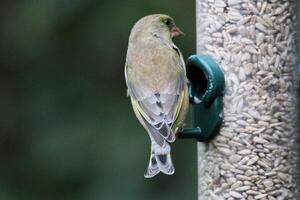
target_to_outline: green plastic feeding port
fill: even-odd
[[[185,128],[178,134],[179,138],[195,138],[199,141],[208,141],[214,137],[218,132],[222,122],[223,118],[223,93],[225,84],[224,75],[222,71],[218,65],[211,57],[204,55],[194,55],[189,57],[187,61],[187,76],[190,82],[189,88],[190,102],[192,106],[192,128]]]

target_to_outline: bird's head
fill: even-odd
[[[166,34],[170,35],[171,39],[172,38],[184,35],[184,34],[176,25],[174,19],[167,15],[159,15],[159,17],[158,18],[154,20],[154,24],[156,24],[158,25],[153,27],[159,27],[160,30]]]
[[[167,15],[161,14],[155,14],[153,15],[149,15],[144,17],[138,21],[135,25],[132,30],[132,34],[135,36],[139,37],[140,36],[145,37],[143,36],[147,35],[151,34],[164,40],[169,40],[173,38],[178,37],[185,34],[177,27],[173,18]]]

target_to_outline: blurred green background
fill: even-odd
[[[195,52],[195,0],[179,1],[167,0],[163,1],[157,0],[148,1],[130,0],[119,1],[79,0],[2,0],[0,10],[0,57],[0,165],[0,200],[115,200],[156,199],[163,200],[196,199],[197,193],[196,142],[183,140],[176,142],[173,148],[173,158],[176,168],[175,176],[158,176],[151,180],[143,178],[143,173],[149,159],[150,143],[146,133],[136,120],[127,97],[123,72],[129,32],[134,23],[144,15],[155,13],[165,13],[174,17],[178,25],[187,35],[174,41],[181,49],[186,58]]]

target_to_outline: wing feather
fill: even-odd
[[[160,146],[164,145],[164,141],[173,142],[175,139],[175,135],[172,130],[172,126],[177,117],[181,107],[184,95],[184,89],[186,82],[185,69],[183,60],[180,52],[177,47],[174,47],[167,49],[173,52],[168,60],[166,68],[161,68],[169,71],[170,75],[165,75],[166,79],[163,86],[157,88],[153,87],[157,83],[149,82],[146,76],[142,80],[139,75],[138,66],[130,66],[130,65],[142,64],[140,63],[127,63],[125,67],[125,74],[128,90],[128,94],[131,96],[133,104],[142,117],[150,135]],[[155,70],[160,69],[156,66],[150,66]],[[173,50],[177,48],[177,52]],[[161,74],[157,74],[159,77]]]

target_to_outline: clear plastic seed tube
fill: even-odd
[[[297,94],[298,78],[296,68],[297,56],[295,42],[296,0],[197,0],[197,48],[198,54],[206,54],[214,58],[224,72],[226,81],[224,101],[224,121],[219,134],[213,141],[206,145],[199,143],[198,147],[199,163],[199,199],[280,199],[296,199],[296,173],[297,153],[295,149],[298,130]]]

